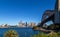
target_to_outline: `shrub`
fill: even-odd
[[[54,33],[56,32],[52,32],[48,34],[42,33],[38,33],[36,36],[36,34],[31,37],[60,37],[60,32]]]

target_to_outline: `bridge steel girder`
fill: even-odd
[[[54,10],[46,10],[43,15],[41,21],[40,25],[37,26],[43,26],[43,24],[49,21],[53,21],[53,23],[57,25],[58,24],[60,24],[60,0],[56,0],[55,6]]]
[[[44,23],[49,22],[47,21],[52,21],[54,24],[54,15],[55,11],[53,10],[46,10],[43,15],[42,18],[40,25],[42,27]],[[48,17],[48,18],[45,17],[49,16]]]
[[[49,21],[54,21],[53,19],[54,15],[51,16],[43,21],[41,21],[41,23],[37,26],[42,27],[43,25],[43,24]],[[53,22],[53,23],[54,23],[55,22]]]
[[[43,15],[41,21],[43,21],[43,20],[48,18],[49,17],[54,14],[54,10],[46,10]]]

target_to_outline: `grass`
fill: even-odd
[[[48,34],[43,33],[39,33],[36,35],[30,36],[33,37],[60,37],[60,32],[52,32]]]

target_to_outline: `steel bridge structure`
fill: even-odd
[[[54,25],[60,24],[60,0],[56,0],[55,6],[54,10],[47,10],[43,13],[42,17],[41,22],[38,26],[42,27],[46,22],[51,21],[52,21]]]

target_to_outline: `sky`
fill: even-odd
[[[41,21],[42,15],[43,14],[45,10],[53,10],[55,5],[55,0],[0,0],[0,25],[3,24],[7,24],[14,25],[18,23],[18,22],[22,20],[24,22],[29,22],[27,23],[32,22],[36,22],[37,23]]]

